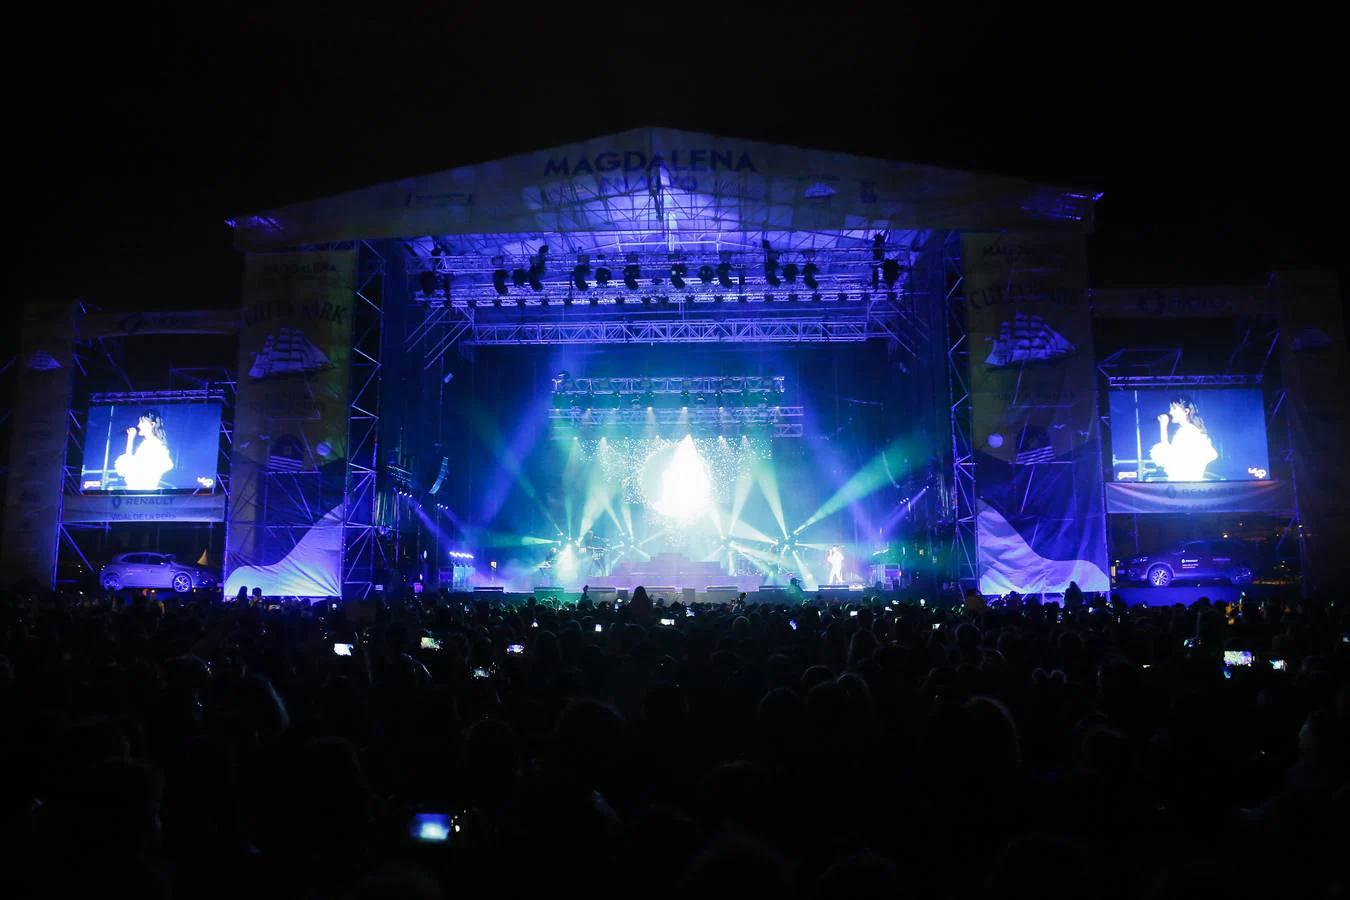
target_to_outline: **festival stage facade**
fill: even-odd
[[[259,587],[267,596],[362,596],[400,586],[535,593],[656,588],[672,596],[774,592],[792,586],[819,593],[976,588],[985,594],[1106,590],[1157,543],[1246,540],[1313,572],[1308,546],[1334,547],[1347,530],[1337,507],[1296,488],[1337,478],[1333,445],[1345,422],[1314,430],[1317,373],[1345,369],[1344,335],[1323,307],[1332,286],[1296,272],[1259,287],[1191,292],[1089,290],[1085,253],[1095,194],[1024,181],[662,129],[642,129],[357,191],[233,220],[245,264],[242,311],[29,317],[16,418],[36,424],[15,441],[25,480],[7,490],[5,558],[11,569],[51,583],[64,555],[95,571],[112,550],[174,538],[221,559],[225,594]],[[176,378],[127,393],[111,345],[132,347],[150,333],[182,336]],[[184,381],[195,338],[235,340],[232,366]],[[1201,565],[1184,553],[1168,567],[1178,586]],[[121,527],[155,522],[155,537],[119,538]]]

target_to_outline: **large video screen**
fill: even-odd
[[[1113,390],[1109,395],[1112,453],[1112,478],[1119,482],[1187,482],[1262,481],[1270,479],[1263,397],[1260,388],[1207,388],[1188,390],[1167,389]]]
[[[85,449],[80,481],[83,492],[211,491],[216,487],[221,409],[217,402],[154,405],[94,405],[89,410]]]

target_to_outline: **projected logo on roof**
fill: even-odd
[[[694,150],[672,150],[667,157],[659,153],[649,156],[641,150],[607,151],[592,156],[564,157],[545,161],[544,177],[571,177],[618,171],[633,172],[644,171],[655,168],[670,171],[729,171],[736,172],[757,170],[748,154],[743,152],[696,149]]]

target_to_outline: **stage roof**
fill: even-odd
[[[998,176],[648,126],[581,142],[378,185],[231,220],[239,250],[262,251],[348,240],[406,239],[417,253],[518,255],[547,239],[563,252],[696,247],[735,249],[768,240],[785,249],[861,247],[880,231],[917,234],[934,230],[1090,230],[1095,193]]]

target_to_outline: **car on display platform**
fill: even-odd
[[[99,572],[99,583],[105,590],[114,591],[126,588],[151,588],[170,589],[177,593],[185,593],[197,589],[215,588],[220,582],[213,571],[197,564],[181,561],[171,554],[148,552],[133,552],[117,555]]]
[[[1154,587],[1166,587],[1175,583],[1190,582],[1220,582],[1240,585],[1252,583],[1253,571],[1250,555],[1242,542],[1230,540],[1191,540],[1180,544],[1170,550],[1132,557],[1124,567],[1126,580],[1145,583]]]

